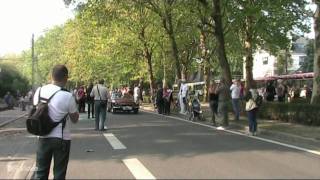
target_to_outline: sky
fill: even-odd
[[[0,0],[0,56],[7,54],[14,53],[18,53],[31,47],[31,39],[33,32],[36,38],[43,34],[45,30],[53,27],[53,26],[62,24],[74,16],[71,9],[66,8],[64,4],[63,0]],[[310,39],[314,37],[313,31],[307,35]]]
[[[62,24],[74,16],[71,9],[66,8],[64,4],[63,0],[0,0],[0,56],[11,53],[18,53],[31,47],[31,39],[33,32],[36,38],[43,34],[45,30],[51,28],[56,25],[60,25]]]

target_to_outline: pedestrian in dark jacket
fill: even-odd
[[[168,87],[166,84],[163,89],[163,97],[164,109],[163,113],[167,115],[171,114],[170,113],[170,107],[172,100],[172,92]]]
[[[216,84],[213,80],[211,83],[210,81],[209,90],[208,88],[209,98],[209,102],[210,108],[212,112],[212,122],[215,127],[216,125],[216,118],[218,114],[218,105],[219,97],[217,93],[216,92],[217,85]]]
[[[86,100],[88,107],[88,118],[90,118],[90,114],[91,112],[91,117],[94,118],[95,118],[94,115],[94,98],[90,96],[90,94],[93,88],[93,83],[91,82],[87,88],[86,91]]]
[[[266,97],[267,101],[274,101],[274,97],[276,93],[275,87],[272,82],[268,82],[266,89]]]
[[[156,94],[156,101],[157,109],[159,114],[163,114],[164,107],[163,94],[163,89],[161,84],[158,84],[158,88]]]

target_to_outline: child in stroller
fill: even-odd
[[[199,97],[200,96],[202,95],[202,91],[198,90],[196,90],[194,95],[190,102],[188,109],[189,113],[189,120],[194,121],[198,120],[203,121],[206,119],[204,118]]]

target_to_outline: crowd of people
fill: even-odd
[[[31,90],[26,93],[21,93],[18,89],[17,92],[14,94],[13,94],[9,91],[6,93],[3,99],[7,109],[12,109],[16,106],[20,108],[21,108],[22,111],[24,111],[28,110],[31,105],[31,103],[33,95],[33,91]]]
[[[307,99],[311,99],[312,91],[310,87],[306,84],[301,88],[297,86],[293,85],[288,85],[282,80],[280,79],[276,81],[268,81],[266,87],[258,88],[259,93],[264,99],[265,100],[270,102],[274,101],[283,102],[291,102],[296,99],[300,98]]]
[[[162,85],[160,82],[157,86],[156,94],[155,98],[155,102],[157,110],[159,114],[169,115],[170,113],[171,105],[173,102],[172,91],[168,86],[167,84]]]

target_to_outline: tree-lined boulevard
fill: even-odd
[[[320,112],[320,55],[319,16],[320,0],[128,0],[62,0],[65,6],[73,9],[74,17],[61,24],[44,30],[42,34],[30,34],[30,48],[16,54],[0,55],[0,99],[0,128],[0,179],[32,179],[35,172],[38,137],[32,135],[26,131],[26,119],[35,89],[52,81],[51,70],[56,64],[64,65],[63,83],[57,83],[73,94],[65,93],[74,111],[68,112],[77,116],[77,108],[80,112],[80,121],[76,124],[69,123],[72,139],[67,179],[320,179]],[[113,94],[109,98],[106,126],[94,129],[95,120],[87,118],[88,105],[103,106],[108,93]],[[97,83],[106,87],[101,92],[106,96],[103,100],[97,85],[97,93],[91,93]],[[199,118],[192,119],[195,115],[193,102],[198,102]],[[125,110],[137,110],[133,113],[116,113],[113,107]],[[258,128],[254,131],[254,116],[258,116]],[[305,37],[311,30],[315,33],[314,39]],[[304,38],[305,44],[296,43]],[[264,71],[264,75],[260,77],[258,71]],[[53,179],[52,170],[49,178]],[[98,116],[92,112],[91,117]]]
[[[298,178],[307,179],[320,177],[319,170],[320,166],[319,155],[314,154],[281,145],[263,141],[256,138],[218,130],[210,126],[202,126],[183,119],[184,118],[160,116],[153,113],[142,112],[137,115],[123,114],[108,115],[107,125],[109,130],[101,133],[93,130],[94,121],[82,115],[78,124],[71,126],[73,139],[67,175],[67,179],[139,179],[143,178],[168,179],[217,179],[225,178],[238,179],[266,179],[278,179],[282,178],[289,179]],[[36,144],[36,138],[27,133],[24,127],[24,120],[22,119],[6,126],[7,132],[1,130],[1,165],[0,177],[6,179],[31,177],[33,172]]]

